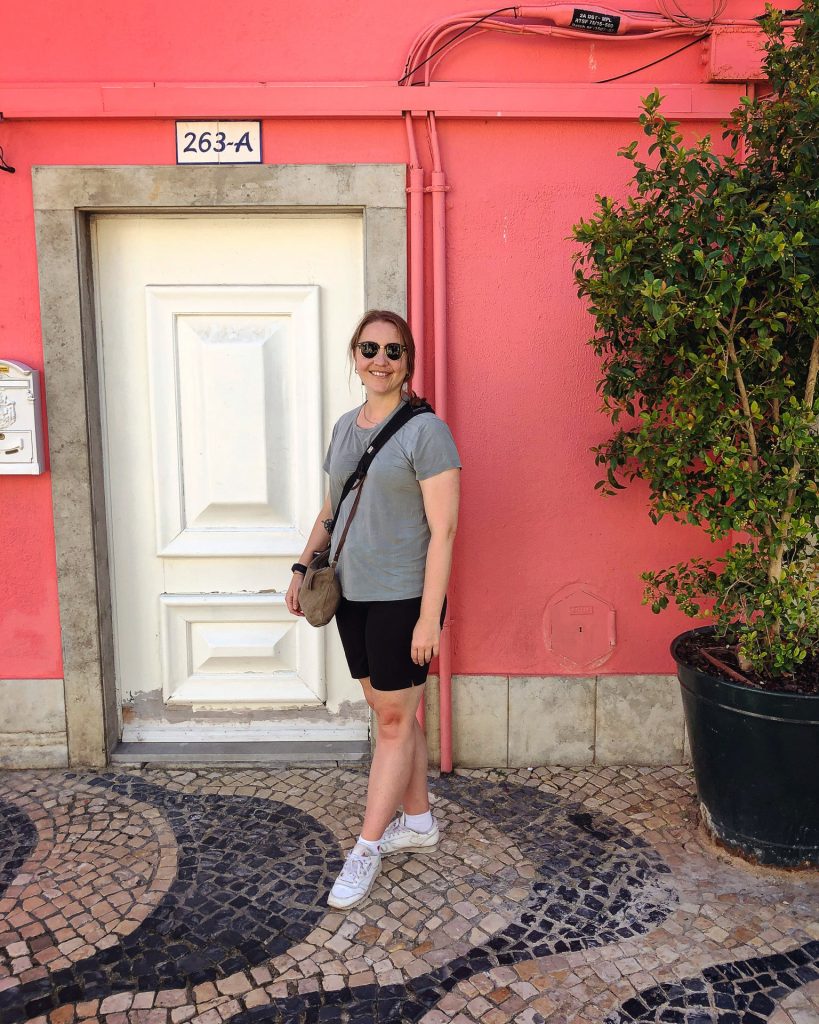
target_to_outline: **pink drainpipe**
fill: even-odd
[[[434,391],[436,412],[443,419],[447,419],[447,362],[446,224],[445,197],[447,189],[445,174],[442,169],[435,115],[429,111],[427,120],[433,159],[433,170],[431,175],[433,254],[433,325],[435,359],[434,376],[435,384]],[[452,773],[452,729],[451,676],[452,654],[450,621],[451,607],[449,603],[440,642],[439,661],[440,768],[442,774]]]
[[[409,320],[416,346],[416,354],[414,375],[417,389],[423,394],[425,364],[424,353],[424,172],[419,159],[415,142],[412,114],[405,111],[405,120],[410,157],[408,194],[409,199],[410,253],[410,313]]]
[[[409,167],[409,217],[410,239],[410,310],[409,321],[416,347],[414,375],[414,386],[420,393],[424,394],[424,372],[425,368],[424,347],[424,172],[417,153],[411,112],[406,111],[404,115],[410,156]],[[422,701],[418,706],[417,718],[421,726],[425,727],[425,705]]]

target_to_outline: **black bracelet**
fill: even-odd
[[[296,561],[291,567],[291,571],[301,573],[302,575],[306,574],[308,567],[302,563]]]

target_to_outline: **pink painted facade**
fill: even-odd
[[[0,176],[4,244],[0,253],[0,355],[43,369],[31,168],[40,165],[127,165],[175,163],[174,119],[211,117],[262,118],[265,164],[409,163],[402,109],[412,110],[426,185],[433,165],[422,115],[435,110],[446,179],[447,415],[463,456],[463,506],[452,588],[452,672],[473,675],[572,675],[547,651],[543,615],[551,597],[568,583],[583,581],[616,609],[617,645],[604,670],[609,674],[669,673],[668,640],[688,622],[671,611],[658,618],[641,605],[640,569],[669,564],[705,546],[694,529],[649,523],[640,486],[603,500],[593,488],[598,476],[589,450],[610,428],[598,410],[595,357],[586,343],[593,326],[572,284],[570,227],[593,210],[595,193],[623,195],[630,165],[615,152],[638,135],[638,98],[657,86],[669,97],[664,112],[682,120],[685,137],[720,136],[720,122],[759,75],[759,60],[745,33],[717,33],[650,67],[608,84],[596,84],[648,64],[690,42],[692,35],[634,40],[595,34],[566,38],[474,33],[436,65],[430,87],[397,87],[413,39],[424,27],[458,10],[449,0],[350,4],[323,0],[297,12],[289,5],[246,0],[234,4],[138,1],[115,9],[97,0],[77,0],[69,17],[51,1],[33,0],[17,9],[4,27],[0,143],[17,174]],[[0,679],[60,678],[62,669],[50,475],[0,478]],[[426,199],[424,392],[433,393],[433,314],[430,198]],[[720,21],[749,19],[762,13],[761,1],[729,0]],[[711,10],[699,0],[692,12],[704,16]],[[654,3],[637,0],[639,10],[654,11]]]

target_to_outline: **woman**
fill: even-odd
[[[373,459],[337,566],[343,593],[336,620],[350,671],[359,680],[378,723],[376,747],[370,770],[366,809],[361,833],[328,897],[330,907],[349,908],[367,897],[380,870],[382,856],[405,850],[425,850],[438,844],[438,826],[431,814],[427,784],[427,746],[416,716],[431,660],[438,652],[458,513],[460,460],[448,427],[430,411],[415,415],[391,437]],[[294,570],[285,601],[292,614],[300,615],[299,592],[307,562],[332,542],[327,529],[344,485],[375,436],[405,402],[420,403],[411,386],[416,352],[407,322],[394,312],[371,310],[358,323],[350,343],[350,357],[366,392],[366,401],[336,422],[324,465],[330,479],[330,491]],[[355,498],[354,491],[337,511],[332,543],[338,543]],[[404,812],[392,822],[399,804]]]

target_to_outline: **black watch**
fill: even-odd
[[[291,571],[301,573],[302,575],[306,574],[308,567],[302,563],[296,561],[291,567]]]

